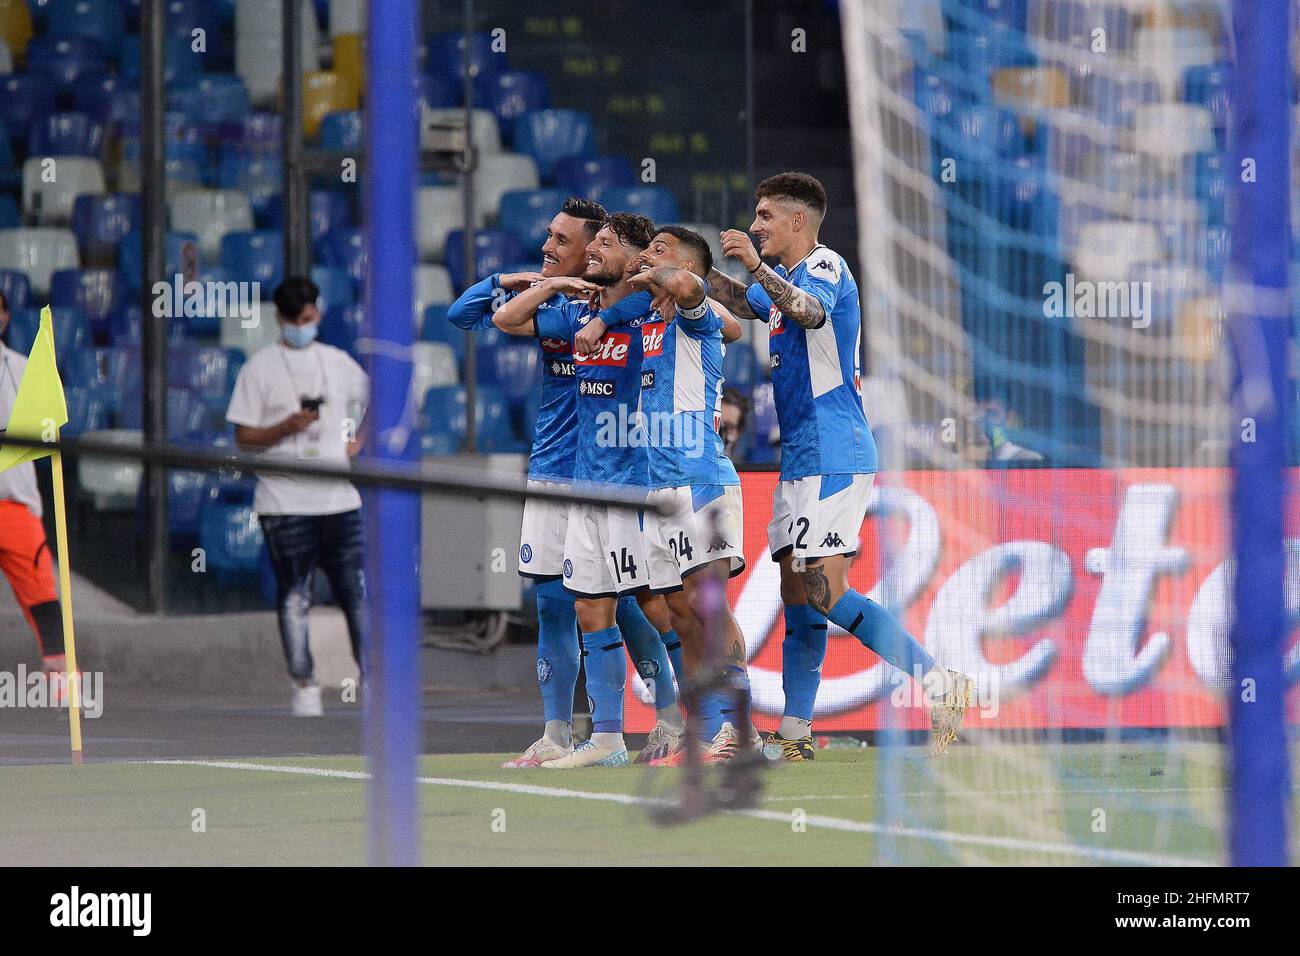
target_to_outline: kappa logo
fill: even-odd
[[[810,270],[820,269],[833,274],[835,270],[833,264],[827,259],[822,259],[810,266]]]
[[[520,558],[521,562],[526,564],[530,562],[533,553],[530,545],[525,543],[521,546],[520,553]]]
[[[730,543],[721,537],[714,539],[707,549],[706,553],[710,553],[727,550],[731,548]]]
[[[609,332],[602,338],[595,351],[583,356],[575,356],[576,361],[582,365],[593,366],[612,366],[625,367],[628,362],[631,339],[630,333],[618,332]]]
[[[579,379],[579,395],[586,397],[615,398],[615,383],[608,381],[596,381]]]
[[[643,325],[642,332],[643,353],[646,357],[659,356],[663,354],[663,349],[665,326],[664,322],[655,322]]]
[[[820,546],[824,548],[829,547],[843,547],[844,543],[838,533],[830,532],[824,538]]]

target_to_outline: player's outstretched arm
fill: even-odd
[[[492,311],[494,304],[504,299],[507,294],[523,291],[535,283],[544,280],[540,272],[494,274],[471,286],[462,293],[448,309],[446,317],[451,324],[467,331],[478,331],[492,326]]]
[[[748,286],[727,275],[716,268],[712,268],[707,275],[706,283],[709,296],[723,304],[735,317],[750,320],[758,318],[749,304],[746,293]]]
[[[504,303],[493,315],[493,324],[504,333],[530,337],[536,334],[535,316],[538,309],[557,294],[574,295],[593,293],[598,287],[581,279],[565,277],[552,277],[529,287]]]
[[[754,276],[757,283],[766,291],[774,306],[781,311],[784,317],[806,329],[817,329],[825,322],[826,314],[821,302],[817,298],[777,275],[769,266],[762,262],[750,238],[746,233],[734,229],[723,232],[721,236],[724,254],[741,262]]]

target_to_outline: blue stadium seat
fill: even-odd
[[[1028,0],[944,0],[944,9],[950,20],[956,26],[964,29],[982,27],[982,18],[995,21],[1022,32],[1026,30],[1028,17]]]
[[[524,250],[537,250],[546,241],[549,225],[569,194],[562,189],[541,189],[537,190],[513,190],[502,195],[499,206],[497,227],[514,235]]]
[[[201,511],[199,529],[199,545],[204,549],[208,568],[216,573],[219,581],[226,584],[256,579],[259,575],[264,542],[257,516],[250,505],[208,501]]]
[[[1183,101],[1203,106],[1209,109],[1213,117],[1216,140],[1220,150],[1225,147],[1230,105],[1229,101],[1232,78],[1232,68],[1226,64],[1208,64],[1189,67],[1184,74]]]
[[[206,126],[219,126],[225,124],[241,124],[244,116],[251,111],[249,96],[244,84],[237,76],[226,74],[204,74],[194,83],[169,89],[168,109],[183,112],[195,123]]]
[[[467,422],[465,389],[461,386],[435,386],[427,391],[422,404],[421,442],[422,452],[427,455],[448,455],[458,453],[463,441]]]
[[[320,291],[321,304],[323,313],[338,308],[342,308],[352,304],[354,300],[354,288],[352,279],[342,267],[318,265],[311,268],[311,278]]]
[[[71,226],[77,237],[83,264],[88,266],[105,265],[116,265],[118,246],[122,239],[140,228],[141,215],[140,196],[136,193],[82,194],[75,199]]]
[[[985,106],[973,106],[960,108],[955,114],[954,132],[956,139],[952,144],[966,158],[986,162],[999,158],[1013,158],[1023,155],[1025,151],[1025,141],[1015,114],[1008,110]]]
[[[110,60],[100,43],[91,38],[78,36],[58,38],[47,36],[37,36],[30,41],[27,50],[27,62],[29,74],[55,86],[57,90],[71,89],[80,78],[108,72]]]
[[[1187,158],[1185,165],[1190,165],[1195,184],[1196,197],[1206,212],[1207,224],[1220,225],[1226,221],[1226,206],[1228,182],[1227,161],[1223,153],[1201,153]]]
[[[428,109],[458,108],[462,103],[462,83],[459,77],[452,77],[441,74],[424,73],[416,76],[416,93],[417,105],[421,104]]]
[[[29,137],[29,150],[33,155],[98,157],[102,149],[104,129],[102,125],[87,113],[75,112],[54,112],[32,126]]]
[[[169,37],[164,38],[164,82],[165,86],[194,84],[202,74],[205,54],[194,52],[190,38]],[[141,39],[139,35],[129,35],[122,41],[118,58],[119,71],[122,79],[138,83],[142,68]]]
[[[50,84],[38,76],[30,74],[13,74],[0,78],[0,121],[4,122],[8,130],[9,138],[12,143],[26,145],[30,127],[37,121],[55,110],[56,91]]]
[[[269,230],[256,230],[245,232],[232,232],[223,237],[221,243],[221,264],[235,281],[245,282],[258,281],[264,290],[273,290],[280,282],[284,276],[283,237],[282,232]]]
[[[193,274],[197,272],[200,265],[198,239],[195,233],[168,231],[165,240],[165,276],[171,277],[178,273]],[[142,253],[139,232],[133,231],[118,243],[118,270],[130,291],[137,291],[142,285]]]
[[[0,171],[11,170],[16,169],[16,163],[7,125],[0,123]]]
[[[751,425],[754,437],[750,460],[756,463],[773,463],[779,460],[777,447],[771,444],[770,436],[776,432],[778,425],[775,409],[772,386],[769,380],[756,384],[752,396],[753,403]]]
[[[360,109],[328,113],[322,118],[319,131],[321,149],[349,152],[358,152],[363,148],[362,131],[362,115]]]
[[[69,420],[61,429],[61,435],[74,436],[86,431],[97,430],[109,427],[111,417],[109,400],[102,391],[74,386],[65,387],[65,398]]]
[[[0,195],[0,229],[14,228],[20,226],[20,215],[17,201],[13,196],[5,195]]]
[[[49,0],[45,5],[49,36],[57,37],[83,37],[95,40],[106,50],[111,52],[119,46],[126,32],[125,18],[120,0]]]
[[[109,337],[109,323],[112,315],[122,304],[125,292],[115,270],[105,268],[101,269],[62,269],[52,273],[49,297],[51,306],[80,310],[98,341],[107,341]]]
[[[978,32],[955,31],[948,35],[948,59],[960,75],[971,76],[989,75],[995,69],[1006,67],[1028,67],[1037,65],[1037,59],[1024,34],[1003,24],[992,22]]]
[[[232,135],[233,140],[248,148],[277,152],[282,149],[283,118],[281,114],[263,111],[254,111],[244,116],[240,129]]]
[[[73,101],[76,109],[90,115],[98,122],[120,128],[130,124],[138,125],[141,107],[139,86],[121,77],[112,75],[96,75],[80,79],[73,87]]]
[[[506,70],[509,66],[506,55],[492,51],[493,41],[491,34],[483,32],[470,33],[468,37],[460,31],[449,31],[432,35],[428,38],[426,68],[431,73],[459,81],[467,67],[473,69],[479,82],[489,75]]]
[[[478,450],[485,453],[509,453],[518,454],[527,452],[531,444],[516,433],[511,417],[509,403],[502,398],[491,394],[485,394],[481,399],[479,407],[481,412],[476,421],[476,433]]]
[[[123,396],[139,394],[143,375],[139,347],[113,347],[82,348],[72,353],[66,361],[65,384],[98,390],[108,397],[111,412],[116,415],[120,412]]]
[[[645,185],[647,186],[615,187],[605,191],[602,203],[611,212],[629,212],[644,216],[656,223],[674,223],[680,221],[680,215],[674,194],[670,189],[661,186]]]
[[[219,41],[223,20],[228,23],[233,19],[233,3],[222,0],[168,0],[166,7],[166,27],[168,38],[180,39],[190,44],[196,29],[202,29],[208,38],[208,44],[214,55],[222,45]]]
[[[458,293],[471,284],[501,270],[505,265],[523,259],[523,252],[514,236],[502,230],[477,230],[474,239],[476,274],[471,277],[465,275],[464,243],[463,230],[454,230],[448,234],[445,256],[446,264]]]
[[[326,235],[321,243],[321,255],[323,264],[343,268],[355,284],[357,295],[361,294],[366,276],[367,262],[364,235],[362,231],[357,229],[335,229]]]
[[[0,270],[0,293],[3,293],[11,310],[27,308],[31,301],[31,287],[30,282],[25,272],[14,270]]]
[[[475,85],[475,107],[490,109],[497,118],[503,142],[509,145],[512,141],[515,120],[526,112],[549,108],[550,102],[546,78],[540,73],[529,71],[505,71],[478,78]]]
[[[115,347],[132,347],[138,351],[142,340],[142,316],[140,304],[134,301],[129,301],[109,318],[109,343]],[[188,320],[183,316],[173,316],[168,321],[168,329],[167,338],[169,345],[181,345],[186,337]]]
[[[421,329],[420,340],[428,342],[434,342],[447,345],[453,350],[459,366],[463,366],[467,349],[465,332],[448,321],[447,316],[449,306],[445,304],[437,304],[426,307]]]
[[[592,157],[572,157],[555,163],[553,174],[557,187],[574,195],[600,202],[605,191],[617,187],[635,186],[637,180],[633,168],[626,158],[621,156],[596,156]]]
[[[512,400],[524,397],[540,386],[542,373],[540,351],[535,342],[522,340],[508,343],[491,350],[492,377],[500,387],[505,398]]]
[[[973,99],[941,72],[919,68],[914,70],[913,79],[915,102],[922,113],[940,121],[949,121],[954,111],[971,102]]]
[[[186,543],[197,543],[201,512],[208,493],[208,480],[206,472],[171,470],[167,472],[169,530],[173,544]]]
[[[596,141],[594,124],[590,115],[580,111],[559,109],[530,111],[517,118],[513,139],[514,150],[532,156],[543,180],[552,181],[554,166],[558,161],[576,156],[595,156]]]
[[[239,354],[235,350],[212,346],[204,347],[182,346],[169,349],[168,370],[169,387],[191,390],[198,397],[205,400],[224,400],[229,397],[229,391],[238,367],[243,364]]]
[[[735,388],[747,395],[751,393],[758,377],[757,362],[753,348],[747,342],[739,341],[727,345],[722,368],[725,386]]]
[[[354,227],[351,205],[348,194],[339,190],[327,189],[313,189],[309,195],[309,207],[311,238],[314,245],[321,242],[331,231]]]
[[[1198,264],[1211,278],[1215,284],[1222,283],[1230,254],[1229,231],[1223,226],[1207,226],[1201,233],[1197,258]]]
[[[264,225],[271,225],[268,220],[269,205],[272,198],[280,193],[283,180],[283,165],[278,154],[259,152],[249,152],[238,146],[228,146],[223,151],[218,165],[217,184],[220,188],[241,190],[248,194],[258,223]]]
[[[77,356],[91,350],[93,346],[91,331],[84,315],[78,309],[62,306],[51,306],[51,319],[54,330],[56,360],[61,368],[70,368]],[[10,347],[25,354],[29,353],[34,342],[40,319],[40,309],[34,306],[19,310],[11,310],[11,329],[9,333],[9,343]]]
[[[361,332],[363,316],[362,306],[350,303],[342,306],[332,307],[323,313],[320,325],[319,338],[321,342],[341,349],[356,356],[356,341]]]
[[[1135,112],[1140,107],[1160,102],[1162,93],[1155,73],[1131,72],[1115,74],[1110,71],[1097,70],[1090,73],[1083,84],[1082,94],[1086,102],[1100,120],[1109,125],[1127,128],[1132,126]]]

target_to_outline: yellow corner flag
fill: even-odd
[[[57,370],[51,309],[47,306],[42,311],[38,332],[19,386],[5,434],[9,436],[51,442],[57,440],[59,428],[67,423],[68,418],[63,387]],[[73,762],[80,763],[82,758],[80,714],[80,676],[77,665],[73,622],[70,571],[67,538],[66,508],[61,456],[57,451],[4,445],[0,437],[0,472],[25,462],[51,455],[61,599],[69,696],[70,735]]]

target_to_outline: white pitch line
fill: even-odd
[[[1106,862],[1160,866],[1209,866],[1213,864],[1189,858],[1016,838],[880,824],[818,815],[807,815],[803,819],[806,825],[830,830],[914,839],[941,844],[960,844],[1073,856]],[[493,791],[525,795],[579,799],[639,806],[671,805],[672,801],[626,794],[575,790],[529,784],[433,777],[416,777],[421,784]],[[157,760],[140,762],[149,765],[190,766],[220,769],[258,771],[353,780],[370,780],[370,772],[232,761],[200,760]],[[790,813],[750,809],[723,811],[728,815],[791,824]]]
[[[905,798],[944,797],[1048,796],[1065,795],[1188,794],[1227,793],[1229,788],[1223,787],[1197,787],[1193,788],[1105,788],[1083,789],[1009,789],[1005,790],[955,791],[949,792],[937,790],[902,792],[895,796]],[[785,802],[792,801],[873,799],[876,795],[868,793],[853,794],[810,794],[798,796],[769,796],[762,798],[767,802]]]

